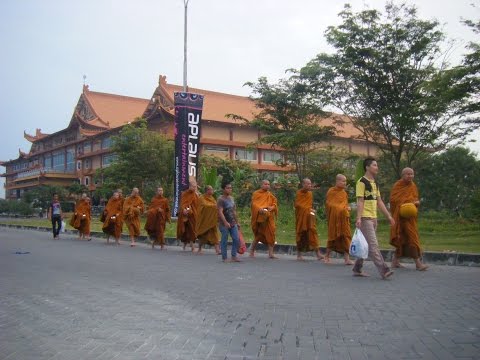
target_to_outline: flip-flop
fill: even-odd
[[[382,275],[382,279],[386,280],[387,279],[391,276],[392,276],[394,272],[391,270],[389,270]]]
[[[429,266],[428,265],[424,265],[424,266],[420,268],[416,268],[417,271],[425,271],[427,270]]]

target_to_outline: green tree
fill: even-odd
[[[219,191],[221,183],[232,183],[234,190],[234,196],[238,206],[244,206],[249,200],[255,184],[256,173],[249,163],[245,161],[226,159],[208,155],[202,155],[199,160],[200,162],[201,173],[200,182],[204,185],[208,185],[215,186],[215,190]],[[208,169],[216,169],[215,177],[216,175],[215,181],[213,181],[214,176],[212,171]],[[210,180],[207,179],[208,176]]]
[[[24,202],[30,204],[34,208],[40,208],[44,210],[47,209],[52,200],[54,194],[58,194],[60,200],[62,204],[63,211],[71,211],[70,194],[68,190],[64,187],[60,186],[43,185],[23,193],[22,199]]]
[[[323,206],[325,202],[326,193],[330,187],[335,186],[336,178],[336,174],[344,174],[347,178],[347,191],[351,191],[350,195],[353,201],[354,197],[353,193],[355,182],[355,177],[356,167],[359,157],[358,155],[339,149],[331,147],[318,149],[311,153],[309,157],[309,164],[308,175],[315,186],[314,193],[314,200],[317,206]]]
[[[166,196],[171,195],[173,188],[174,166],[174,143],[163,135],[147,130],[147,122],[143,119],[137,119],[136,121],[123,127],[118,136],[113,137],[112,152],[116,155],[116,159],[108,167],[97,170],[96,177],[102,180],[99,194],[107,199],[116,188],[123,188],[127,193],[134,187],[138,187],[143,197],[147,199],[154,195],[157,186],[163,186]]]
[[[469,51],[464,57],[461,67],[459,67],[459,71],[462,78],[462,83],[468,90],[471,95],[468,101],[465,105],[464,110],[465,114],[478,113],[480,109],[480,42],[470,42],[467,47]],[[475,21],[469,20],[463,20],[463,23],[470,28],[476,34],[480,34],[480,20]],[[469,121],[476,126],[480,124],[478,117]]]
[[[215,168],[217,172],[217,176],[221,177],[221,182],[225,182],[232,183],[236,181],[240,183],[234,184],[238,186],[245,181],[254,177],[255,171],[248,162],[244,161],[227,159],[209,155],[202,155],[199,160],[200,162],[200,168],[206,170],[208,174],[208,169]],[[204,182],[203,177],[200,181]],[[208,185],[213,185],[209,182]],[[203,174],[203,170],[202,170],[201,174]]]
[[[384,14],[377,10],[366,10],[354,13],[348,3],[339,15],[342,21],[341,25],[329,27],[326,32],[326,40],[336,51],[332,54],[320,54],[300,70],[300,76],[324,105],[333,106],[341,110],[361,133],[360,138],[375,144],[386,157],[399,177],[403,163],[410,166],[421,152],[443,150],[447,145],[462,141],[474,129],[467,123],[465,106],[471,91],[461,82],[465,75],[441,60],[446,56],[441,47],[445,37],[437,21],[418,19],[416,7],[388,2]]]
[[[472,219],[480,220],[480,189],[478,189],[473,195],[470,202],[468,209],[468,213],[469,217],[474,218]]]
[[[71,194],[69,195],[80,195],[84,193],[88,193],[89,191],[88,187],[82,184],[78,183],[73,183],[67,187],[67,191]]]
[[[0,214],[16,215],[27,216],[33,214],[34,210],[29,204],[22,200],[21,201],[15,200],[10,200],[0,199]]]
[[[471,204],[475,205],[476,198],[480,189],[480,162],[470,150],[462,147],[456,147],[447,150],[444,152],[426,157],[417,165],[416,170],[415,180],[418,185],[423,207],[434,210],[445,210],[453,214],[463,215],[465,211]]]
[[[270,84],[265,77],[260,77],[256,83],[252,82],[245,83],[253,90],[254,96],[252,97],[259,112],[255,114],[253,120],[249,120],[234,114],[227,114],[232,118],[243,121],[261,132],[262,136],[259,140],[252,142],[251,145],[268,144],[277,149],[283,150],[287,158],[277,164],[288,166],[288,162],[292,162],[298,177],[303,178],[306,171],[307,156],[320,142],[328,139],[336,133],[334,126],[321,126],[319,121],[330,115],[323,111],[317,101],[311,97],[307,87],[294,76],[287,79],[280,80],[277,84]]]

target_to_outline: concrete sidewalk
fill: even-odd
[[[428,264],[459,266],[475,266],[480,267],[480,254],[461,253],[453,252],[436,252],[428,251],[423,253],[423,261]],[[275,252],[279,254],[292,255],[296,254],[296,245],[277,244],[275,247]],[[5,227],[17,229],[47,231],[51,232],[51,228],[43,227],[19,225],[12,225],[0,224],[0,227]],[[391,261],[393,250],[381,250],[382,254],[386,261]],[[171,246],[180,246],[179,242],[174,238],[166,238],[166,243]],[[266,252],[267,250],[266,246],[259,244],[257,248],[258,252]],[[91,232],[92,236],[101,238],[105,235],[101,232]],[[138,240],[141,242],[149,242],[148,238],[145,236],[140,236]],[[67,230],[67,234],[76,234],[76,230]],[[412,263],[412,259],[402,259],[402,262]],[[122,236],[123,240],[128,240],[128,236],[124,234]],[[339,257],[337,253],[332,253],[332,258]],[[320,247],[323,254],[326,251],[324,247]]]
[[[0,359],[300,359],[480,359],[480,267],[433,266],[426,272],[414,271],[413,266],[396,271],[391,280],[381,281],[371,261],[366,264],[365,269],[373,276],[366,278],[351,277],[351,269],[336,259],[330,266],[315,260],[299,262],[291,255],[281,255],[279,260],[270,260],[261,254],[256,259],[244,258],[242,263],[223,263],[210,250],[204,255],[196,255],[174,246],[165,251],[153,250],[142,244],[132,249],[126,244],[106,246],[104,240],[94,238],[91,242],[76,240],[74,235],[63,234],[60,240],[53,240],[50,233],[24,230],[20,231],[2,227],[0,231]]]

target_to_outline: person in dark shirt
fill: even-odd
[[[53,238],[58,240],[61,227],[63,216],[62,210],[61,207],[61,203],[60,205],[58,194],[54,194],[53,199],[49,206],[48,211],[48,218],[51,220],[52,224]]]

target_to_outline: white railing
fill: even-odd
[[[38,169],[33,169],[25,171],[22,172],[17,174],[14,178],[16,179],[20,179],[34,176],[38,176],[43,175],[47,173],[69,174],[71,174],[75,173],[75,170],[64,170],[66,169],[61,170],[50,168],[36,168]]]
[[[31,169],[33,170],[28,170],[17,174],[16,177],[17,178],[19,179],[34,176],[39,176],[41,172],[41,169]]]

